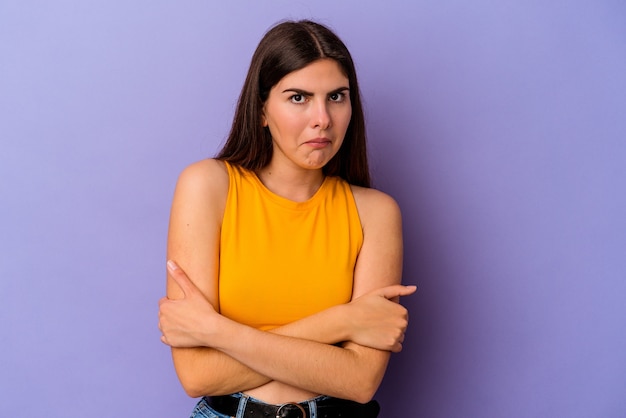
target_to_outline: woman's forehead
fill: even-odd
[[[313,91],[314,90],[335,90],[342,87],[349,88],[349,81],[342,68],[337,61],[330,59],[321,59],[311,63],[300,69],[287,74],[273,87],[280,91],[287,89],[294,89],[294,88]]]

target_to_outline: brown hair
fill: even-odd
[[[224,146],[216,158],[227,161],[253,171],[257,171],[269,164],[272,156],[273,148],[269,129],[262,126],[263,106],[269,95],[270,90],[286,75],[302,68],[317,60],[326,58],[334,60],[339,64],[349,81],[352,116],[342,145],[337,153],[326,165],[323,169],[326,175],[341,177],[351,184],[370,188],[370,177],[367,159],[365,123],[354,64],[347,48],[341,40],[327,27],[311,21],[284,21],[270,29],[261,40],[252,58],[249,70],[240,95],[230,133]]]

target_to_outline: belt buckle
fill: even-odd
[[[280,414],[281,410],[285,407],[291,405],[297,407],[302,415],[301,416],[300,418],[307,418],[305,409],[300,405],[298,403],[292,402],[288,402],[281,405],[280,405],[276,413],[276,418],[282,418]]]

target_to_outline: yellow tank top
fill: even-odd
[[[295,202],[276,195],[266,188],[254,173],[226,163],[229,175],[229,188],[221,233],[219,283],[220,313],[233,320],[262,330],[266,330],[289,323],[335,305],[349,302],[351,298],[355,263],[363,241],[361,224],[349,184],[338,177],[327,177],[315,195],[306,202]]]

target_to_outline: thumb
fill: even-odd
[[[407,296],[412,294],[416,292],[418,286],[412,285],[408,286],[400,285],[392,285],[379,289],[379,295],[384,297],[387,299],[392,299],[396,297],[403,296]]]
[[[178,285],[182,291],[185,297],[186,297],[194,290],[195,286],[191,281],[183,270],[172,260],[167,260],[167,269],[170,274],[170,276]]]

